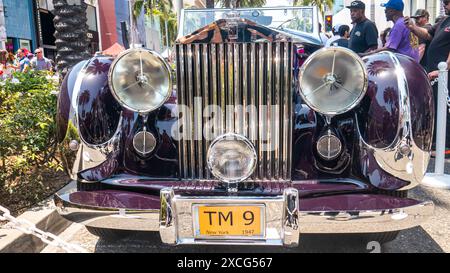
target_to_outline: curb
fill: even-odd
[[[29,221],[36,225],[36,227],[42,230],[53,234],[58,235],[73,223],[60,216],[56,210],[52,197],[40,203],[37,207],[28,210],[19,216],[18,219],[24,219]],[[14,229],[0,229],[0,253],[38,253],[44,249],[47,245],[39,238],[30,234],[26,234]],[[70,186],[70,183],[65,187]]]

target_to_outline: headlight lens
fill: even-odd
[[[338,157],[342,150],[342,144],[339,138],[333,134],[329,133],[322,136],[321,136],[317,142],[316,146],[318,154],[324,159],[329,160],[336,159],[334,158]]]
[[[257,158],[256,151],[252,143],[247,138],[233,133],[229,133],[218,137],[211,144],[207,154],[207,161],[209,169],[214,176],[223,182],[232,183],[240,182],[252,175],[256,167]]]
[[[109,84],[112,92],[115,97],[122,106],[133,111],[141,113],[147,113],[161,107],[170,96],[172,91],[172,86],[169,66],[159,54],[150,50],[141,48],[127,50],[118,56],[111,66],[109,73]]]
[[[330,47],[321,49],[312,54],[302,67],[300,77],[300,93],[305,103],[317,112],[331,116],[346,112],[357,106],[364,96],[367,89],[368,82],[366,68],[361,58],[353,52],[345,48],[339,47]]]

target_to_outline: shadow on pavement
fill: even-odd
[[[120,252],[135,253],[221,253],[269,253],[273,252],[282,253],[364,253],[379,252],[396,253],[415,252],[437,253],[444,252],[438,244],[421,227],[417,227],[400,232],[396,240],[385,244],[380,247],[377,243],[363,238],[361,236],[328,234],[324,235],[317,235],[305,234],[301,235],[299,246],[295,248],[252,246],[213,246],[205,245],[189,246],[185,245],[173,246],[163,245],[160,240],[159,234],[155,232],[137,233],[128,238],[115,242],[109,242],[101,239],[96,243],[95,252],[102,253]]]

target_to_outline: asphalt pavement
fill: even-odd
[[[297,253],[341,252],[346,253],[364,253],[373,252],[396,253],[433,253],[450,252],[450,190],[438,189],[420,186],[409,192],[409,197],[420,200],[432,200],[435,204],[435,211],[434,216],[430,218],[420,226],[406,230],[401,231],[394,241],[379,246],[370,241],[360,237],[350,236],[322,235],[315,235],[301,234],[299,246],[295,248],[251,246],[171,246],[163,245],[157,232],[136,233],[127,238],[114,242],[107,242],[89,233],[83,225],[73,224],[59,236],[67,242],[81,245],[90,252],[107,253],[115,252],[140,253],[172,252],[181,253],[187,252],[194,253],[212,252],[217,253],[229,252],[234,253],[276,252]],[[48,245],[42,252],[46,253],[53,252],[64,252],[63,250]],[[445,172],[450,174],[450,160],[446,161]],[[429,170],[432,170],[434,164],[433,159],[430,163]]]

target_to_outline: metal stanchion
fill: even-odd
[[[445,158],[445,154],[446,126],[448,95],[448,90],[447,86],[448,82],[448,76],[447,63],[441,62],[438,66],[439,70],[438,87],[437,110],[436,137],[436,149],[435,168],[434,173],[427,173],[423,179],[422,184],[427,186],[439,188],[450,189],[450,175],[444,174]]]

